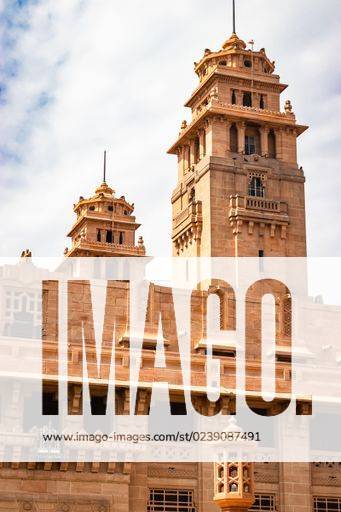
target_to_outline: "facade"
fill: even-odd
[[[304,175],[297,163],[297,139],[307,128],[297,124],[290,101],[285,104],[285,112],[280,112],[280,94],[286,88],[274,73],[274,63],[269,60],[264,50],[250,51],[234,32],[218,53],[207,50],[195,67],[200,83],[186,104],[192,111],[191,123],[182,122],[180,135],[169,151],[178,156],[178,183],[172,196],[173,214],[173,256],[306,256],[306,245],[304,193]],[[244,512],[249,507],[255,511],[302,512],[341,511],[341,464],[267,463],[243,466],[226,463],[224,467],[216,467],[211,463],[95,463],[24,463],[2,464],[0,468],[0,511],[109,512],[213,512],[220,510]],[[74,208],[77,218],[69,234],[72,240],[71,248],[65,251],[66,256],[144,256],[145,250],[142,238],[135,244],[135,232],[139,226],[133,214],[133,206],[122,197],[117,200],[112,189],[104,182],[90,199],[80,198]],[[223,472],[231,470],[243,480],[244,496],[234,502],[226,498],[229,492],[222,481]],[[56,374],[53,357],[56,335],[53,323],[44,330],[50,353],[45,373]],[[156,340],[151,317],[143,358],[152,360]],[[199,381],[205,361],[205,354],[200,346],[194,344]],[[126,329],[123,323],[117,339],[119,355],[126,354]],[[69,406],[75,410],[79,409],[80,388],[74,385]],[[55,389],[53,381],[45,389],[49,407],[53,407]],[[52,288],[44,304],[53,316],[55,301]],[[154,305],[160,305],[165,298],[165,290],[156,286]],[[221,358],[226,368],[233,363],[234,354],[230,352]],[[197,291],[197,318],[202,314],[201,292]],[[148,389],[140,395],[139,407],[143,410],[148,394]],[[119,298],[124,305],[126,285],[123,281],[119,291]],[[181,407],[180,397],[173,395],[172,408]],[[101,408],[101,390],[96,395],[96,408]],[[207,407],[199,393],[197,399],[198,407]],[[168,354],[172,357],[172,333]],[[121,406],[126,406],[123,388]],[[122,364],[121,376],[126,370]],[[230,407],[224,401],[222,407]]]

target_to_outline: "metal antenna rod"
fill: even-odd
[[[236,34],[236,13],[235,4],[235,0],[231,0],[233,1],[233,33]]]
[[[103,182],[106,183],[106,149],[104,152],[104,161],[103,176]]]

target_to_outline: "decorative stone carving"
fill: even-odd
[[[290,100],[287,100],[285,103],[285,111],[287,114],[291,114],[293,112],[293,108]]]

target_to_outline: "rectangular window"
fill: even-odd
[[[149,498],[147,509],[147,512],[196,512],[194,501],[193,490],[181,489],[150,489]]]
[[[264,259],[263,261],[264,255],[264,250],[259,250],[259,270],[261,273],[264,272]]]
[[[275,495],[270,495],[260,494],[262,495],[257,494],[255,497],[255,502],[250,511],[259,511],[263,512],[270,511],[276,511],[276,499]]]
[[[58,415],[59,406],[58,401],[58,393],[56,392],[43,392],[42,405],[43,416],[44,415]]]
[[[341,498],[339,497],[314,497],[314,512],[341,512]]]
[[[247,155],[251,155],[256,153],[256,144],[255,137],[253,136],[248,135],[246,136],[245,137],[245,154]]]

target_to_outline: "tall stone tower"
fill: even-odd
[[[287,87],[275,72],[275,63],[269,60],[264,48],[254,52],[254,42],[248,50],[246,44],[234,31],[219,51],[205,50],[203,57],[194,67],[200,83],[184,106],[191,108],[191,122],[182,121],[179,137],[168,152],[178,156],[178,181],[172,196],[173,222],[172,230],[173,256],[191,257],[306,257],[306,240],[304,174],[297,162],[297,139],[308,127],[297,123],[290,100],[286,102],[282,113],[280,95]],[[216,505],[224,512],[244,512],[252,505],[253,497],[242,491],[249,483],[253,470],[252,465],[244,475],[241,464],[223,462],[214,466],[215,487],[213,492]],[[311,512],[311,465],[307,463],[282,463],[278,465],[280,485],[280,511]],[[270,497],[264,510],[275,510]],[[253,510],[261,510],[261,501],[258,497]],[[212,469],[204,462],[203,470],[207,476]],[[232,479],[239,478],[238,484]]]
[[[65,250],[65,256],[82,256],[93,257],[102,256],[107,257],[128,256],[145,256],[145,250],[143,238],[139,237],[137,245],[135,243],[135,235],[136,231],[140,226],[133,215],[134,205],[127,202],[124,196],[116,198],[113,189],[109,187],[104,180],[103,183],[95,190],[95,195],[87,199],[80,197],[78,202],[74,206],[74,211],[77,215],[77,219],[68,235],[72,240],[72,244],[71,248]]]
[[[275,72],[275,63],[269,60],[263,47],[258,52],[248,47],[234,32],[219,51],[205,50],[203,57],[195,66],[195,71],[199,78],[199,84],[185,105],[191,109],[191,120],[189,124],[183,120],[178,138],[168,152],[178,156],[178,182],[172,196],[173,214],[172,240],[173,244],[173,255],[190,257],[267,256],[289,256],[302,257],[306,255],[304,179],[303,169],[297,165],[297,139],[308,127],[297,124],[290,100],[286,102],[283,113],[280,106],[280,95],[287,87]]]

